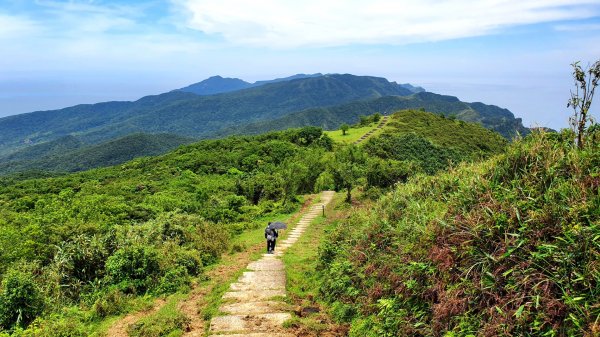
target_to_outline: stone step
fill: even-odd
[[[277,312],[286,312],[289,306],[282,302],[268,301],[262,301],[260,302],[252,302],[238,303],[224,304],[218,309],[222,312],[227,313],[231,315],[242,315],[261,314]]]
[[[210,327],[210,332],[267,332],[272,330],[273,326],[280,326],[287,320],[291,318],[291,314],[281,312],[283,313],[273,313],[250,315],[231,315],[214,317],[211,322]]]
[[[238,280],[237,282],[242,283],[249,283],[262,282],[272,280],[283,280],[285,283],[285,274],[280,271],[258,271],[256,272],[244,272],[242,276]]]
[[[233,291],[261,290],[266,290],[285,289],[285,280],[275,280],[269,281],[265,280],[261,282],[251,283],[232,283],[229,288]]]
[[[251,302],[256,302],[268,300],[272,299],[273,297],[280,296],[285,297],[286,295],[285,289],[268,289],[259,291],[255,290],[235,291],[230,291],[226,292],[223,296],[224,299],[233,299],[238,301]]]
[[[262,258],[261,260],[255,261],[248,264],[247,269],[256,271],[273,270],[283,270],[285,266],[284,265],[283,261],[282,261],[278,259],[268,259]]]

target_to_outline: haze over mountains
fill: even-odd
[[[298,74],[290,77],[249,83],[239,79],[216,76],[180,89],[157,95],[147,96],[133,102],[119,101],[79,105],[58,110],[42,111],[0,118],[0,173],[6,173],[5,168],[36,168],[31,163],[52,157],[51,162],[58,163],[67,152],[73,159],[73,151],[82,151],[82,148],[106,143],[103,151],[110,151],[110,147],[120,143],[118,152],[128,159],[138,156],[156,154],[156,147],[131,146],[131,153],[124,154],[123,142],[111,142],[128,135],[142,133],[161,134],[159,142],[165,151],[186,142],[191,138],[200,139],[219,137],[235,134],[254,134],[269,131],[311,125],[331,129],[337,128],[343,123],[355,123],[359,116],[375,113],[389,114],[401,109],[418,108],[463,120],[477,122],[509,138],[518,133],[527,133],[520,120],[509,111],[492,105],[462,102],[455,97],[426,92],[421,88],[389,81],[384,78],[343,74]],[[61,145],[78,145],[65,150]],[[77,170],[77,167],[69,166],[65,170]],[[90,167],[105,165],[100,163]]]

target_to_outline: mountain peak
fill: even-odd
[[[261,86],[266,84],[282,82],[300,79],[310,78],[324,76],[320,73],[314,74],[298,74],[287,77],[268,80],[263,80],[252,83],[247,82],[238,78],[225,78],[219,75],[212,76],[202,81],[177,90],[179,91],[188,92],[203,96],[231,92],[249,88]]]

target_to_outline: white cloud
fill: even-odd
[[[325,0],[252,0],[172,0],[189,12],[188,27],[210,34],[220,35],[229,42],[242,45],[278,47],[317,46],[338,46],[352,44],[404,44],[413,42],[436,41],[489,34],[503,28],[518,25],[588,18],[600,14],[598,0],[481,0],[477,1],[467,0]]]
[[[0,13],[0,39],[9,39],[18,38],[36,32],[39,28],[37,24],[33,21],[25,17],[20,16],[8,15]]]

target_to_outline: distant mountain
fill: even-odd
[[[404,96],[413,94],[408,90],[382,78],[365,76],[343,75],[325,75],[321,76],[265,84],[257,87],[217,95],[201,96],[187,92],[177,91],[146,97],[134,102],[112,102],[80,105],[58,110],[37,112],[0,118],[0,155],[31,145],[51,141],[69,135],[76,135],[85,143],[94,144],[138,132],[149,133],[168,133],[197,138],[209,138],[221,129],[246,123],[279,118],[290,113],[316,107],[328,107],[356,101],[366,100],[387,96]]]
[[[0,172],[14,172],[24,168],[44,168],[72,171],[120,162],[131,155],[149,155],[153,153],[139,147],[135,140],[94,148],[89,153],[90,147],[136,133],[156,134],[165,133],[198,139],[221,137],[233,134],[254,134],[294,127],[311,125],[331,129],[338,128],[341,123],[354,123],[360,116],[377,112],[388,114],[404,109],[423,109],[462,120],[476,122],[510,139],[518,132],[524,134],[529,130],[523,127],[521,120],[505,109],[481,103],[465,103],[452,96],[437,95],[407,84],[398,84],[379,77],[358,76],[346,74],[312,75],[299,74],[286,78],[258,82],[247,88],[242,80],[217,77],[205,80],[204,93],[228,90],[234,91],[203,95],[177,90],[158,95],[147,96],[133,102],[111,102],[79,105],[58,110],[37,112],[0,118]],[[110,161],[111,153],[101,154],[102,150],[116,147],[115,161]],[[76,152],[80,156],[90,156],[90,158],[62,157]]]
[[[40,170],[54,172],[71,172],[87,170],[92,168],[116,165],[138,157],[161,155],[182,145],[192,143],[194,139],[168,134],[132,134],[127,136],[96,145],[86,145],[74,136],[67,136],[54,141],[30,147],[19,151],[14,154],[0,158],[0,175],[35,170]]]
[[[252,86],[252,84],[237,78],[224,78],[220,76],[214,76],[202,81],[185,87],[177,90],[192,93],[199,95],[210,95],[235,91],[248,88]]]
[[[19,150],[8,155],[0,156],[0,163],[6,163],[10,161],[19,161],[35,159],[46,155],[59,154],[72,151],[80,148],[86,145],[81,140],[74,136],[68,135],[69,136],[62,137],[55,140],[30,146]]]
[[[399,110],[410,109],[421,109],[465,121],[476,122],[491,130],[498,132],[506,138],[511,139],[518,133],[522,135],[529,133],[529,129],[523,127],[521,118],[516,118],[509,110],[481,103],[466,103],[453,96],[442,95],[426,92],[422,92],[409,96],[387,96],[368,100],[351,102],[337,106],[313,108],[289,114],[282,117],[267,121],[254,122],[221,130],[218,135],[223,136],[231,134],[258,134],[273,130],[282,130],[293,127],[318,126],[328,130],[337,129],[343,123],[353,124],[359,121],[360,115],[369,115],[377,112],[387,115]]]
[[[414,93],[417,93],[423,92],[427,91],[423,88],[419,86],[414,86],[408,83],[403,83],[405,84],[399,84],[400,86],[409,90]]]
[[[202,81],[177,90],[192,93],[199,95],[210,95],[231,92],[249,88],[261,86],[266,84],[275,83],[299,79],[318,77],[323,75],[319,73],[315,74],[298,74],[288,77],[269,80],[259,81],[252,83],[247,82],[237,78],[224,78],[220,76],[214,76]]]

